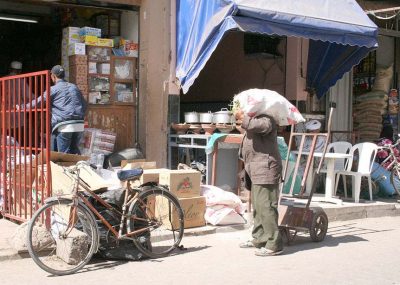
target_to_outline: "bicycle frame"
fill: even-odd
[[[140,190],[131,187],[128,180],[125,194],[124,203],[122,207],[123,210],[122,213],[116,209],[108,203],[82,183],[79,177],[79,169],[76,169],[77,173],[69,172],[75,175],[75,182],[73,187],[72,200],[73,202],[78,201],[75,205],[76,205],[80,202],[79,199],[89,208],[91,212],[97,216],[100,220],[111,232],[118,240],[125,239],[131,239],[130,236],[136,235],[149,230],[155,225],[151,224],[149,226],[130,232],[126,229],[127,233],[123,234],[123,229],[127,219],[132,217],[127,215],[127,210],[130,205],[137,200]],[[112,225],[105,219],[103,215],[99,213],[89,200],[82,194],[86,192],[87,193],[106,208],[106,209],[111,211],[118,215],[121,218],[119,231],[116,231]],[[146,219],[133,216],[133,218],[139,221],[147,221]],[[154,213],[150,209],[150,214],[154,216]],[[79,191],[80,187],[84,189],[84,191]],[[142,202],[144,206],[147,203]],[[72,216],[75,214],[71,212]],[[130,195],[134,192],[134,195]]]
[[[392,170],[393,166],[397,167],[395,168],[400,168],[399,166],[399,162],[398,162],[394,152],[394,149],[400,144],[400,140],[397,140],[395,144],[391,145],[385,145],[381,147],[377,148],[380,149],[385,150],[389,150],[389,154],[388,155],[380,164],[382,166],[386,168],[384,169],[390,170],[388,171]],[[392,160],[389,164],[389,165],[385,167],[384,165],[391,160]]]

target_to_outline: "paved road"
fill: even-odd
[[[310,284],[400,284],[400,217],[386,217],[331,223],[326,239],[320,243],[311,242],[308,236],[300,236],[293,245],[286,247],[284,255],[271,257],[259,257],[254,255],[252,249],[238,249],[238,243],[247,239],[249,230],[184,238],[183,245],[188,249],[173,256],[157,260],[147,260],[139,262],[109,262],[97,261],[86,266],[84,270],[74,275],[60,277],[50,276],[35,265],[31,259],[26,259],[0,262],[1,285],[16,284],[55,284],[59,285],[68,284],[111,284],[211,284]]]

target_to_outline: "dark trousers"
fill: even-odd
[[[253,243],[256,247],[265,247],[271,250],[276,251],[282,250],[283,246],[282,239],[278,226],[278,208],[279,184],[270,184],[258,185],[252,184],[251,191],[251,200],[253,208],[254,227],[252,231]]]
[[[53,133],[53,141],[52,150],[65,153],[76,154],[80,154],[80,151],[78,147],[81,140],[83,136],[83,132],[57,132]]]

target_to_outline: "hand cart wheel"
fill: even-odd
[[[315,209],[313,215],[309,231],[311,239],[315,242],[319,242],[323,240],[324,240],[325,237],[327,232],[328,226],[328,218],[326,214],[323,210],[324,209],[317,208],[319,209]]]

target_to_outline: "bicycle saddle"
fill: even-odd
[[[117,173],[119,180],[124,181],[138,179],[143,173],[143,169],[141,168],[134,168],[136,169],[128,170],[122,170]]]

